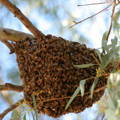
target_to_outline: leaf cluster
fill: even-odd
[[[106,73],[106,71],[105,71],[107,67],[111,64],[113,64],[114,67],[114,62],[120,61],[119,60],[119,54],[120,46],[118,46],[118,40],[116,36],[115,38],[111,40],[111,44],[108,44],[108,41],[106,39],[108,33],[106,32],[105,32],[102,39],[102,54],[99,50],[95,50],[100,62],[99,61],[98,69],[96,71],[96,76],[94,77],[94,81],[90,89],[91,96],[90,94],[91,99],[92,99],[94,92],[94,90],[98,82],[100,77],[104,76]],[[84,96],[85,86],[87,80],[89,80],[89,78],[82,80],[80,80],[79,86],[78,86],[68,102],[65,108],[65,109],[69,109],[68,108],[73,101],[77,96],[80,93],[82,97]],[[97,64],[92,64],[91,62],[90,64],[74,65],[74,67],[76,67],[80,69],[89,68]],[[112,71],[110,72],[114,72],[117,70],[113,67]]]

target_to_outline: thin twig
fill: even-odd
[[[45,35],[40,31],[28,20],[26,16],[24,16],[24,14],[14,5],[8,0],[0,0],[0,4],[1,3],[7,7],[21,22],[32,32],[35,37],[39,39]]]
[[[116,5],[116,0],[113,2],[113,5],[112,12],[110,25],[106,39],[107,42],[108,40],[112,29],[114,16]]]
[[[83,4],[80,5],[80,4],[76,6],[86,6],[95,5],[99,5],[109,3],[107,2],[98,2],[100,3],[95,3]]]
[[[14,85],[9,83],[7,83],[3,85],[0,85],[0,91],[12,90],[18,92],[23,92],[23,86]]]
[[[112,4],[109,5],[100,11],[84,19],[78,22],[74,21],[73,20],[74,24],[70,27],[72,27],[87,20],[93,17],[94,17],[104,11],[108,9],[111,5]]]
[[[25,101],[24,100],[23,98],[22,100],[20,100],[16,103],[12,105],[2,113],[0,115],[0,120],[2,120],[6,114],[10,112],[16,108]]]
[[[65,96],[67,97],[55,98],[49,99],[42,101],[43,103],[48,102],[59,100],[62,100],[71,98],[71,96]],[[94,93],[97,93],[105,89],[107,87],[105,86],[102,87],[95,90],[94,89]],[[89,95],[90,93],[91,92],[87,92],[83,95]],[[81,97],[81,95],[77,95],[77,97]]]

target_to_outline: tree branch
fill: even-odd
[[[22,100],[20,100],[16,103],[12,105],[2,113],[0,115],[0,120],[2,120],[6,114],[10,112],[16,108],[25,101],[24,100],[23,98]]]
[[[45,35],[40,31],[28,20],[26,16],[24,16],[24,14],[14,5],[8,0],[0,0],[0,4],[1,3],[5,6],[19,19],[26,27],[27,28],[32,32],[35,37],[39,39],[43,36]]]
[[[4,84],[6,85],[0,85],[0,91],[11,90],[18,92],[23,92],[23,86],[14,85],[9,83]]]
[[[14,51],[14,47],[13,46],[8,40],[15,42],[26,39],[27,38],[31,38],[32,39],[35,37],[30,34],[18,31],[6,28],[0,28],[0,41],[2,42],[10,49],[10,53],[13,53]]]
[[[0,28],[0,40],[5,41],[6,41],[10,40],[15,42],[26,39],[27,38],[35,38],[30,34],[26,33],[14,30],[6,28]]]

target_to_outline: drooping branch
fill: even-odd
[[[23,86],[14,85],[9,83],[7,83],[3,85],[0,85],[0,91],[11,90],[18,92],[23,92]]]
[[[26,33],[14,30],[6,28],[0,28],[0,40],[5,41],[6,41],[10,40],[15,42],[26,39],[27,38],[35,38],[30,34]]]
[[[17,42],[21,40],[25,40],[27,38],[31,38],[31,39],[35,37],[30,34],[18,31],[6,28],[0,28],[0,41],[4,43],[10,50],[10,53],[13,53],[14,51],[14,47],[13,46],[9,41],[9,40],[15,42]]]
[[[24,102],[24,99],[23,99],[21,100],[20,100],[16,103],[12,105],[2,113],[0,115],[0,120],[2,120],[6,114],[10,112],[16,108]]]
[[[26,27],[27,28],[32,32],[35,37],[39,39],[43,36],[45,35],[35,27],[27,18],[19,9],[8,0],[0,0],[0,4],[1,3],[5,6],[19,19]]]

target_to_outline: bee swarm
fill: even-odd
[[[65,107],[68,101],[78,86],[80,81],[86,78],[90,78],[92,76],[96,76],[96,70],[98,66],[93,66],[89,68],[79,69],[73,66],[75,65],[88,64],[90,63],[97,64],[96,59],[98,59],[97,55],[96,55],[94,50],[86,47],[85,45],[81,45],[80,43],[67,41],[60,37],[56,37],[51,35],[48,35],[41,39],[43,40],[30,39],[22,40],[18,42],[14,43],[15,51],[15,55],[16,53],[21,79],[23,80],[24,84],[24,95],[26,100],[29,105],[33,107],[33,102],[32,95],[34,95],[37,106],[38,112],[41,113],[47,114],[50,116],[54,117],[58,117],[61,115],[71,112],[80,112],[84,110],[86,108],[92,106],[92,104],[100,99],[104,92],[104,90],[99,91],[98,93],[94,93],[93,98],[92,100],[89,96],[90,95],[89,91],[94,80],[95,79],[88,80],[85,86],[85,94],[82,98],[80,95],[76,97],[67,110],[65,110]],[[101,87],[105,85],[107,83],[107,79],[105,78],[101,78],[98,83],[96,87],[96,89]]]

